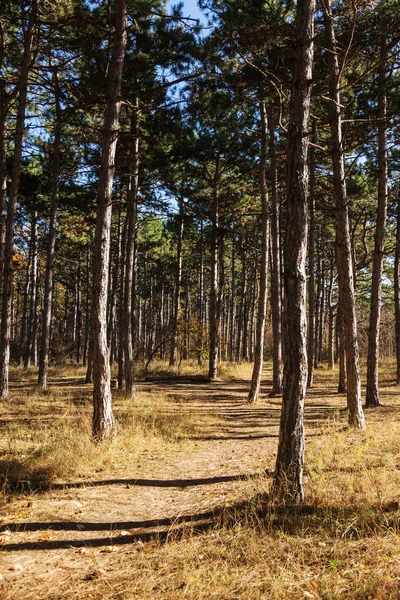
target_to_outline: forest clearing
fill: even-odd
[[[11,384],[13,402],[2,419],[0,476],[1,480],[1,597],[7,600],[79,598],[151,598],[336,599],[399,598],[400,588],[399,506],[400,400],[394,381],[394,364],[390,361],[382,374],[382,408],[368,411],[368,432],[353,434],[346,424],[345,398],[334,390],[337,373],[319,368],[313,390],[308,394],[305,413],[306,449],[305,504],[297,508],[267,503],[278,442],[280,399],[264,396],[256,406],[246,403],[251,365],[237,369],[237,378],[229,377],[210,384],[205,377],[182,375],[149,382],[139,381],[137,398],[128,402],[116,393],[115,412],[119,425],[114,440],[102,448],[90,443],[91,410],[90,391],[84,384],[84,370],[76,368],[55,369],[50,372],[48,394],[34,389],[35,373],[18,374],[18,383]],[[271,385],[271,366],[265,370],[265,387]]]
[[[400,597],[399,495],[400,289],[400,17],[399,0],[201,0],[175,4],[168,0],[6,0],[0,9],[0,597],[9,600],[104,598],[386,600]]]

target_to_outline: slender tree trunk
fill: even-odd
[[[235,266],[235,234],[233,234],[232,239],[232,247],[231,270],[231,287],[230,302],[229,325],[229,361],[232,363],[234,360],[235,338],[236,305],[236,283],[235,279],[236,275]]]
[[[4,79],[0,79],[0,289],[2,289],[5,243],[6,221],[7,208],[6,204],[7,188],[6,164],[7,152],[7,115],[9,108],[10,99],[6,92],[6,83]]]
[[[203,225],[203,221],[201,218],[200,225],[200,257],[199,280],[198,314],[198,364],[202,366],[203,359],[204,337],[204,316],[205,312],[204,305],[204,246]]]
[[[366,408],[375,407],[380,405],[378,386],[378,375],[379,341],[381,309],[383,263],[388,190],[387,177],[387,141],[386,124],[387,112],[386,79],[387,75],[386,70],[387,53],[386,46],[386,39],[382,33],[379,65],[378,70],[378,197],[377,219],[376,223],[374,247],[370,315],[367,368]]]
[[[30,368],[32,354],[32,350],[34,345],[35,327],[36,316],[35,313],[37,306],[37,274],[38,264],[37,241],[37,212],[34,211],[31,218],[31,239],[32,255],[30,280],[30,302],[29,317],[27,331],[27,341],[25,350],[24,365],[25,368]]]
[[[325,281],[325,261],[323,258],[322,262],[321,283],[321,295],[319,315],[318,332],[318,342],[317,346],[318,362],[322,362],[323,358],[324,333],[325,313],[325,294],[326,290]]]
[[[280,207],[278,187],[277,153],[275,139],[275,126],[273,116],[273,110],[271,110],[269,120],[269,142],[271,169],[271,198],[272,202],[271,213],[271,232],[272,258],[271,281],[271,309],[273,340],[273,376],[271,396],[277,395],[282,393],[282,315],[281,292],[281,272],[280,249],[280,229],[279,224],[280,216]]]
[[[110,245],[110,234],[112,210],[112,190],[115,166],[115,158],[119,127],[119,117],[121,102],[120,97],[123,65],[127,38],[127,25],[126,4],[125,0],[116,0],[116,20],[115,37],[109,73],[109,82],[103,139],[95,238],[94,260],[92,326],[93,362],[93,438],[98,441],[109,438],[112,430],[114,421],[111,402],[110,374],[109,353],[107,343],[107,308],[108,286],[108,272]]]
[[[268,197],[266,174],[266,169],[268,146],[268,123],[264,99],[260,103],[261,131],[261,149],[259,175],[262,215],[261,213],[261,227],[262,231],[261,244],[260,279],[260,289],[259,293],[254,363],[250,391],[249,390],[248,402],[253,403],[257,401],[259,394],[262,374],[264,347],[265,329],[267,306],[267,286],[268,270],[269,230]]]
[[[287,203],[288,217],[285,253],[286,330],[285,343],[286,349],[282,411],[281,418],[278,452],[272,494],[289,502],[301,502],[303,497],[304,441],[304,400],[307,382],[306,297],[306,281],[305,262],[307,246],[307,198],[308,176],[307,160],[309,139],[308,124],[311,93],[315,0],[302,0],[297,3],[296,26],[296,45],[297,51],[292,90],[289,121],[287,155],[287,186],[288,192]]]
[[[330,273],[330,279],[328,295],[328,303],[327,301],[328,309],[328,356],[327,360],[328,364],[328,369],[333,369],[335,361],[334,350],[334,324],[335,320],[334,318],[335,308],[333,302],[333,294],[334,272],[334,257],[331,258]]]
[[[219,175],[219,157],[217,157],[214,184],[213,210],[212,219],[211,246],[211,254],[210,258],[211,262],[210,300],[209,317],[210,336],[209,357],[209,365],[208,376],[211,381],[217,379],[218,359],[218,342],[219,326],[218,303],[218,260],[219,216],[219,202],[217,186]]]
[[[60,92],[57,69],[53,69],[53,77],[55,108],[55,124],[53,150],[51,201],[46,261],[44,293],[44,303],[39,361],[38,386],[44,390],[47,388],[47,377],[49,360],[51,325],[51,317],[53,300],[54,280],[54,261],[56,240],[57,224],[57,215],[59,198],[60,174],[61,125],[61,120],[62,116],[60,102]]]
[[[172,326],[169,366],[173,366],[177,363],[178,335],[178,329],[180,324],[182,307],[182,265],[183,261],[182,250],[184,227],[184,204],[183,197],[181,197],[179,204],[178,231],[177,250],[177,256],[175,280],[174,300]]]
[[[134,102],[134,109],[131,120],[131,133],[133,136],[133,144],[131,156],[131,166],[130,181],[127,198],[126,253],[124,278],[125,284],[123,302],[124,311],[123,324],[124,356],[125,384],[125,391],[128,396],[132,396],[135,392],[134,375],[134,322],[133,318],[134,278],[136,233],[137,210],[137,204],[139,185],[139,135],[138,118],[139,100],[136,95]]]
[[[400,271],[400,198],[400,191],[398,192],[397,207],[396,238],[396,240],[394,270],[394,296],[395,318],[396,355],[396,381],[397,385],[400,385]]]
[[[26,30],[24,52],[21,68],[21,73],[18,85],[19,92],[14,143],[14,160],[8,206],[4,252],[4,264],[2,310],[0,337],[0,400],[8,402],[8,382],[10,355],[10,343],[12,320],[13,274],[14,226],[21,172],[21,161],[22,155],[28,80],[35,29],[37,22],[38,4],[37,0],[32,0],[28,25]]]
[[[23,295],[23,301],[21,323],[20,339],[19,360],[19,364],[23,366],[26,346],[27,328],[28,305],[28,301],[30,286],[31,258],[32,260],[32,246],[30,243],[29,247],[28,260],[26,271],[26,276]]]
[[[338,389],[338,393],[346,393],[347,388],[346,369],[345,339],[344,325],[343,308],[341,298],[340,289],[339,291],[338,306],[337,319],[338,341],[339,372]]]
[[[330,74],[330,108],[332,155],[336,204],[337,244],[337,268],[343,313],[345,340],[348,420],[350,425],[362,430],[366,429],[361,399],[361,386],[355,303],[353,269],[346,185],[344,151],[341,120],[340,73],[335,34],[333,26],[333,19],[330,0],[324,0],[325,29],[328,43],[328,59]]]
[[[316,307],[315,296],[315,151],[311,148],[310,155],[310,184],[309,207],[309,256],[308,260],[309,268],[308,293],[309,310],[308,319],[308,369],[307,386],[312,388],[313,384],[315,352],[315,312]],[[315,121],[313,121],[312,128],[312,140],[315,141]]]

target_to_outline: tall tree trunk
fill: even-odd
[[[10,355],[10,345],[12,313],[13,277],[14,226],[21,172],[21,167],[27,94],[28,80],[35,29],[37,24],[38,0],[32,0],[30,10],[29,20],[25,36],[24,53],[21,68],[21,73],[18,84],[18,102],[14,143],[14,155],[12,175],[8,206],[4,252],[4,263],[2,309],[0,337],[0,400],[8,401],[8,382]]]
[[[61,123],[61,117],[60,92],[57,68],[53,66],[53,78],[55,109],[55,123],[53,148],[52,173],[51,201],[45,273],[44,298],[44,303],[39,361],[38,386],[44,390],[47,388],[47,377],[49,360],[51,325],[51,317],[53,300],[54,280],[54,262],[57,227],[57,215],[59,198],[60,176]]]
[[[343,308],[341,298],[340,290],[339,290],[337,318],[338,344],[339,370],[338,393],[346,393],[347,388],[346,371],[345,337],[344,326]]]
[[[269,141],[271,172],[271,198],[272,202],[271,211],[271,244],[272,248],[271,291],[271,310],[273,341],[273,374],[271,396],[277,395],[282,393],[282,315],[281,292],[280,230],[279,224],[280,216],[280,206],[278,188],[277,153],[276,149],[274,115],[271,109],[269,117]]]
[[[340,72],[335,34],[330,0],[324,0],[323,4],[325,28],[328,45],[328,53],[327,57],[330,73],[330,109],[332,156],[336,202],[337,247],[337,268],[343,313],[345,341],[347,388],[347,398],[348,420],[350,425],[362,430],[366,428],[361,399],[361,386],[355,300],[352,257],[345,172],[344,148],[342,134],[340,84]]]
[[[235,262],[235,241],[236,237],[234,233],[232,236],[232,246],[231,269],[231,280],[230,301],[229,324],[229,361],[232,363],[234,360],[235,338],[236,305],[236,284],[235,277],[236,279]]]
[[[30,286],[30,274],[31,270],[32,250],[32,244],[29,245],[28,260],[26,270],[26,276],[23,295],[23,301],[21,323],[20,337],[19,362],[20,365],[23,365],[24,361],[25,351],[26,347],[27,327],[28,305],[28,301]]]
[[[400,191],[398,192],[397,207],[396,238],[396,240],[394,270],[394,296],[395,318],[396,355],[396,381],[397,385],[400,385]]]
[[[30,305],[27,332],[27,340],[25,352],[24,363],[24,368],[30,368],[32,354],[32,350],[34,345],[35,327],[36,317],[35,313],[37,308],[37,275],[38,263],[37,240],[37,211],[34,211],[31,217],[31,239],[32,255],[30,280]]]
[[[115,165],[115,158],[119,127],[119,117],[121,102],[120,98],[123,66],[127,37],[127,25],[126,4],[125,0],[116,0],[116,18],[115,37],[109,73],[109,82],[105,120],[102,144],[102,152],[96,224],[94,260],[92,323],[93,365],[93,417],[92,426],[93,438],[98,441],[109,438],[113,427],[112,401],[110,383],[110,375],[109,352],[107,344],[107,317],[108,273],[110,246],[110,235],[112,211],[112,193]]]
[[[285,250],[285,282],[286,318],[284,387],[278,451],[272,493],[279,498],[292,502],[301,502],[303,498],[304,438],[304,401],[307,380],[306,299],[306,283],[305,262],[307,246],[307,198],[308,176],[307,160],[309,140],[308,125],[311,93],[315,0],[302,0],[297,3],[296,26],[296,44],[297,52],[291,98],[288,135],[287,158],[287,186],[288,192],[287,203],[288,217]]]
[[[182,304],[182,265],[183,261],[182,250],[184,227],[184,202],[183,197],[181,197],[179,203],[178,229],[177,252],[177,257],[175,279],[174,301],[171,337],[171,339],[169,366],[173,366],[177,363],[178,345],[178,332],[181,318]]]
[[[378,74],[378,203],[374,245],[371,299],[367,368],[366,408],[375,407],[380,405],[378,386],[378,375],[379,341],[381,309],[383,263],[388,190],[387,177],[387,135],[386,131],[387,107],[386,63],[387,59],[386,38],[382,33]]]
[[[209,352],[209,365],[208,376],[211,381],[217,379],[218,359],[218,347],[219,341],[218,337],[219,331],[218,296],[218,256],[219,222],[219,199],[218,195],[217,184],[219,177],[219,158],[217,155],[214,184],[211,242],[211,254],[210,258],[211,262],[210,289],[209,324],[210,329]]]
[[[308,318],[308,367],[307,386],[312,388],[313,384],[314,369],[315,351],[315,325],[316,321],[315,316],[316,309],[315,292],[315,150],[311,148],[310,155],[310,183],[309,206],[309,246],[308,261],[309,269],[308,292],[309,311]],[[313,119],[312,130],[312,141],[315,141],[315,122]]]
[[[269,234],[268,196],[266,174],[266,169],[268,146],[268,123],[264,99],[260,102],[261,132],[261,147],[259,175],[261,202],[261,227],[262,231],[261,242],[260,284],[256,330],[256,337],[254,359],[254,365],[252,375],[251,385],[248,398],[248,403],[253,403],[257,401],[259,395],[262,373],[264,348],[265,328],[267,308],[267,290]]]
[[[199,279],[198,309],[198,340],[197,344],[198,348],[198,364],[202,366],[203,359],[204,337],[204,317],[205,313],[204,304],[204,246],[203,225],[203,221],[201,218],[200,225],[200,256]]]
[[[328,308],[328,355],[327,359],[328,365],[328,369],[333,369],[335,360],[334,353],[334,319],[335,307],[333,301],[333,294],[334,272],[334,257],[331,258],[330,273],[330,278],[327,304]]]
[[[128,396],[132,396],[135,392],[134,377],[134,322],[133,318],[134,282],[135,253],[136,235],[137,207],[139,184],[139,135],[138,118],[139,100],[136,95],[134,102],[134,110],[131,119],[131,133],[133,137],[133,144],[131,156],[130,172],[130,180],[127,199],[126,230],[126,251],[124,281],[125,283],[123,301],[124,312],[123,321],[124,359],[125,381],[125,391]]]

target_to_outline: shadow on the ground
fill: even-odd
[[[79,531],[80,539],[45,540],[2,544],[0,551],[55,550],[72,548],[105,546],[110,543],[116,546],[137,543],[178,541],[188,535],[195,535],[211,530],[229,529],[239,524],[244,524],[267,532],[280,531],[293,536],[328,535],[333,537],[358,539],[367,538],[373,535],[387,535],[388,531],[397,533],[400,528],[399,502],[366,506],[316,506],[311,504],[279,506],[269,504],[267,495],[261,493],[250,500],[229,506],[219,506],[209,511],[171,518],[143,521],[109,522],[83,522],[73,521],[44,523],[3,524],[2,529],[17,532],[32,532],[48,530],[59,531]],[[82,537],[92,531],[106,531],[110,534],[105,537]],[[123,529],[125,535],[118,535]],[[132,533],[132,529],[139,530]]]
[[[254,474],[242,475],[218,476],[207,478],[179,479],[168,480],[156,479],[112,479],[104,480],[66,483],[56,483],[51,486],[52,489],[82,488],[112,485],[124,485],[145,487],[178,488],[184,488],[196,486],[209,485],[234,481],[243,481],[259,477],[260,473],[252,473]]]

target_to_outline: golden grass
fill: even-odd
[[[83,370],[68,366],[60,369],[58,373],[57,384],[51,383],[47,392],[40,391],[35,387],[36,375],[33,371],[23,372],[16,368],[11,379],[19,385],[11,388],[10,402],[3,406],[0,445],[0,491],[4,494],[17,491],[27,492],[47,488],[54,480],[72,477],[86,478],[97,472],[107,470],[127,459],[131,461],[145,451],[153,450],[160,446],[178,444],[198,431],[200,427],[197,417],[184,410],[180,403],[159,392],[153,394],[138,392],[134,399],[128,399],[122,394],[114,391],[114,416],[116,420],[115,432],[110,442],[99,445],[93,443],[91,437],[91,421],[92,415],[91,388],[82,384]],[[64,386],[66,379],[69,385]]]
[[[368,430],[362,433],[347,429],[345,413],[339,411],[308,438],[306,446],[305,504],[299,508],[270,505],[267,494],[270,480],[262,479],[249,481],[237,505],[220,506],[206,522],[204,530],[190,522],[180,535],[174,525],[166,540],[155,531],[154,538],[118,546],[118,551],[108,554],[93,546],[81,555],[74,549],[64,549],[63,561],[68,561],[68,568],[54,566],[55,550],[41,553],[42,572],[30,580],[29,588],[13,587],[5,599],[40,600],[50,598],[82,599],[227,600],[394,600],[400,598],[400,518],[399,501],[400,479],[400,427],[398,389],[392,384],[381,393],[386,406],[367,412]],[[90,443],[90,418],[87,395],[77,390],[73,406],[64,391],[57,391],[56,398],[36,394],[21,396],[8,416],[6,449],[10,456],[21,458],[21,453],[28,452],[38,467],[58,464],[51,439],[66,458],[66,465],[56,466],[57,473],[66,473],[71,463],[69,444],[84,444],[71,450],[71,454],[82,453],[88,462],[79,468],[83,476],[94,468],[104,471],[133,453],[140,453],[141,438],[156,444],[161,450],[199,429],[185,404],[173,403],[158,393],[140,394],[133,405],[117,394],[115,413],[120,424],[116,438],[108,445],[97,447]],[[322,404],[327,400],[318,390],[335,389],[337,373],[319,369],[316,374],[316,401]],[[393,382],[393,363],[385,360],[383,367],[384,378]],[[86,441],[74,441],[71,436],[78,426]],[[54,419],[54,406],[59,410],[55,429],[46,419]],[[244,377],[240,367],[234,370],[238,379]],[[99,577],[87,578],[96,569],[101,571]],[[56,433],[63,439],[62,445],[55,439]],[[172,435],[169,424],[171,416],[174,424]],[[24,592],[16,596],[16,589]],[[336,405],[342,407],[342,398]]]

